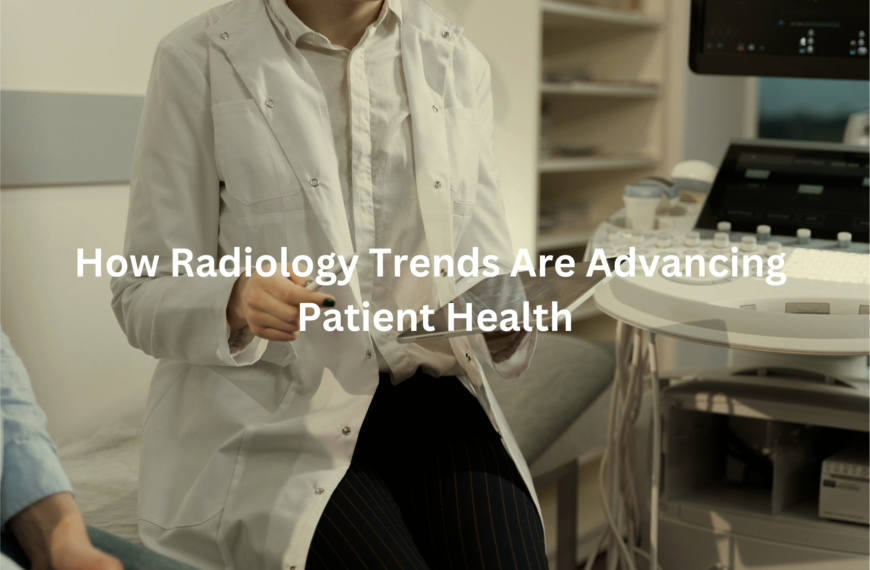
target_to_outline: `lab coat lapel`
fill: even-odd
[[[401,38],[403,66],[409,98],[413,141],[416,184],[423,224],[430,255],[453,255],[451,220],[452,216],[446,124],[443,110],[444,92],[447,69],[453,54],[453,44],[423,32],[415,25],[403,25]],[[444,304],[456,297],[453,277],[436,276],[435,281],[440,303]]]
[[[210,39],[223,49],[233,67],[252,95],[296,174],[329,241],[333,251],[349,260],[354,255],[338,174],[338,166],[328,119],[323,112],[321,88],[312,70],[302,54],[275,29],[262,0],[244,0],[238,8],[206,31]],[[350,282],[357,304],[362,304],[358,279],[355,272]]]

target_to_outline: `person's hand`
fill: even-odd
[[[51,569],[56,570],[123,570],[123,565],[119,560],[101,551],[93,546],[85,533],[83,537],[75,524],[69,524],[67,529],[62,522],[55,531],[53,544],[51,550]]]
[[[290,278],[284,277],[279,270],[273,276],[265,277],[254,271],[250,277],[240,276],[235,283],[226,310],[227,319],[232,333],[248,326],[253,334],[264,339],[284,342],[296,340],[299,330],[300,311],[299,304],[304,303],[312,303],[326,307],[336,306],[333,296],[322,293],[305,290],[305,283],[310,279],[297,276],[287,267]]]
[[[12,518],[8,524],[30,561],[32,570],[123,570],[123,566],[119,560],[100,551],[91,544],[84,521],[71,493],[62,492],[48,496],[27,507]]]

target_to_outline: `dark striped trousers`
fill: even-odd
[[[309,570],[368,569],[518,569],[545,570],[547,566],[542,525],[524,482],[476,399],[453,377],[436,378],[420,373],[395,387],[384,374],[364,422],[349,470],[334,492],[318,524],[305,565]]]

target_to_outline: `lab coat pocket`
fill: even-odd
[[[233,383],[206,367],[191,366],[184,378],[173,384],[154,409],[144,424],[140,466],[139,518],[165,529],[204,524],[223,509],[236,465],[243,436],[248,425],[265,417],[270,412]]]
[[[474,205],[478,179],[480,147],[481,143],[480,124],[476,110],[468,108],[457,107],[446,109],[448,137],[448,153],[450,165],[451,187],[454,193],[454,201]]]
[[[213,104],[212,110],[215,132],[215,144],[218,167],[227,192],[240,203],[248,205],[267,200],[296,195],[300,192],[301,186],[270,128],[253,100],[240,100]]]
[[[453,232],[453,239],[454,247],[458,244],[473,215],[474,204],[457,200],[454,192],[451,191],[453,214],[452,218]]]

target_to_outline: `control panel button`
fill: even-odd
[[[688,247],[696,247],[700,245],[700,236],[699,232],[692,231],[686,233],[685,238],[685,245]]]
[[[773,241],[767,244],[766,250],[766,254],[769,258],[769,256],[778,255],[782,253],[782,243]]]
[[[632,244],[642,244],[644,241],[644,234],[641,232],[634,232],[631,236],[630,240]]]
[[[730,232],[732,227],[730,222],[726,221],[721,221],[717,223],[717,230],[721,232]]]
[[[665,232],[662,232],[656,235],[655,242],[656,246],[660,248],[666,248],[672,246],[672,238],[670,234]]]
[[[839,232],[837,235],[838,247],[843,248],[848,248],[851,246],[852,238],[852,234],[849,232]]]
[[[714,234],[713,242],[713,246],[718,249],[722,249],[727,248],[730,244],[730,238],[728,233],[722,232],[718,232]]]
[[[804,302],[792,302],[790,303],[786,303],[786,313],[795,314],[830,314],[830,303]]]
[[[757,225],[757,238],[759,243],[764,243],[770,240],[771,236],[771,227],[768,225]]]
[[[811,230],[806,228],[802,228],[797,230],[797,240],[799,244],[809,244],[811,239]]]
[[[608,241],[613,242],[618,241],[620,232],[618,228],[608,227],[606,231]]]
[[[745,252],[751,252],[757,250],[757,238],[754,236],[744,236],[741,241],[740,249]]]

